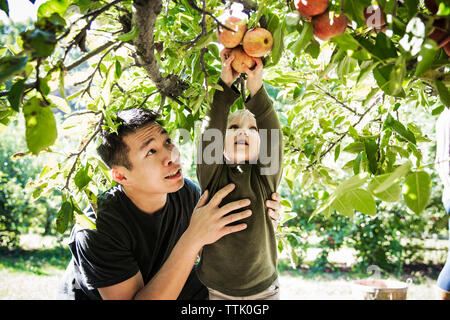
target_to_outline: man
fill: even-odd
[[[436,153],[436,169],[444,186],[442,200],[447,214],[450,213],[450,108],[446,108],[440,115],[436,123],[436,140],[437,144]],[[446,300],[450,300],[450,255],[448,255],[447,260],[437,280],[438,292],[440,298]],[[449,222],[449,230],[450,228],[450,220]]]
[[[236,201],[219,208],[222,199],[234,190],[234,184],[227,185],[209,200],[208,189],[201,196],[198,187],[183,176],[179,160],[179,153],[165,130],[157,121],[157,114],[141,109],[131,109],[117,113],[120,126],[117,133],[105,133],[97,152],[111,169],[112,178],[119,184],[98,197],[98,212],[89,216],[96,221],[96,230],[86,229],[75,226],[72,231],[69,244],[73,256],[66,271],[57,297],[61,299],[206,299],[209,293],[196,277],[195,264],[198,255],[204,245],[213,243],[225,235],[245,229],[246,224],[232,224],[251,215],[250,210],[241,210],[251,202],[247,199]],[[277,220],[280,196],[273,193],[272,199],[266,202],[271,218]],[[239,212],[230,214],[234,209]]]

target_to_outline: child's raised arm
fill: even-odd
[[[218,83],[223,89],[223,91],[217,90],[215,92],[212,103],[205,119],[207,122],[203,129],[202,133],[199,139],[197,154],[197,177],[203,192],[207,187],[218,168],[217,160],[223,161],[223,146],[225,137],[228,114],[232,105],[240,95],[239,91],[231,85],[239,75],[231,67],[231,63],[235,57],[228,56],[230,49],[223,49],[220,55],[222,62],[222,73]],[[216,147],[218,142],[215,138],[220,138],[220,150]]]
[[[253,70],[244,68],[248,77],[247,80],[247,87],[250,92],[250,97],[245,104],[247,109],[252,112],[255,116],[258,128],[261,138],[260,154],[259,163],[261,167],[261,174],[266,175],[271,187],[274,191],[279,184],[282,173],[283,146],[282,133],[278,117],[273,107],[273,104],[262,84],[263,66],[260,58],[255,58],[256,66]]]

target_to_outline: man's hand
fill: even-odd
[[[273,193],[272,196],[272,200],[266,200],[265,204],[268,208],[268,213],[271,219],[275,229],[277,228],[279,221],[280,217],[279,210],[281,207],[280,201],[282,200],[281,196],[277,193]]]
[[[247,75],[247,87],[250,93],[251,97],[253,97],[259,90],[262,86],[263,68],[263,66],[261,58],[253,58],[254,62],[255,60],[256,65],[253,70],[251,70],[246,66],[244,64],[243,68],[245,72]]]
[[[224,48],[220,53],[220,57],[222,61],[222,69],[221,78],[225,84],[226,84],[230,87],[238,77],[239,73],[234,70],[231,66],[232,61],[234,60],[234,56],[230,56],[231,49],[227,48]]]
[[[205,245],[213,243],[228,234],[243,230],[247,227],[245,223],[231,226],[226,225],[242,219],[248,217],[252,214],[251,210],[245,210],[237,213],[226,215],[233,211],[240,209],[250,205],[250,199],[244,199],[232,202],[218,208],[223,199],[235,188],[235,184],[229,184],[217,192],[207,204],[209,195],[207,189],[203,194],[200,199],[192,214],[191,221],[186,233],[191,240],[195,242],[199,250]]]

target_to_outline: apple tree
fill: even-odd
[[[317,184],[323,187],[321,203],[312,214],[326,218],[335,213],[351,217],[355,210],[368,215],[376,215],[377,201],[395,202],[404,201],[411,211],[418,214],[426,207],[430,196],[430,177],[433,161],[424,150],[434,141],[424,133],[423,128],[434,124],[413,116],[423,111],[432,119],[450,105],[449,73],[450,35],[450,0],[421,1],[409,0],[353,0],[315,1],[243,0],[239,1],[211,0],[50,0],[40,5],[34,23],[18,36],[0,47],[0,125],[6,126],[13,118],[22,117],[26,125],[24,134],[28,149],[19,156],[37,156],[42,153],[55,154],[61,157],[46,166],[33,186],[36,197],[49,195],[54,190],[62,191],[63,201],[57,220],[58,230],[63,233],[72,220],[91,225],[81,211],[86,202],[94,206],[98,192],[113,184],[107,168],[94,152],[101,129],[116,131],[115,112],[132,107],[152,108],[160,112],[163,123],[170,133],[183,128],[192,141],[196,138],[196,123],[202,121],[215,90],[222,90],[217,84],[221,69],[219,53],[222,47],[217,38],[216,28],[229,28],[219,19],[233,2],[239,2],[248,18],[248,28],[261,27],[272,33],[273,45],[269,54],[264,57],[264,85],[273,98],[282,123],[284,139],[284,181],[291,189],[300,183],[303,189]],[[245,75],[237,79],[242,96],[233,108],[243,108]],[[78,139],[76,150],[63,148],[69,136]],[[0,8],[8,15],[8,0],[0,0]],[[62,114],[63,122],[59,125],[54,114]],[[284,220],[292,216],[287,209]],[[289,201],[282,202],[289,209]]]

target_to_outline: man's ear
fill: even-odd
[[[124,168],[120,167],[113,167],[111,170],[111,174],[113,179],[118,183],[122,185],[126,185],[128,184],[128,180],[125,174],[125,172]]]

